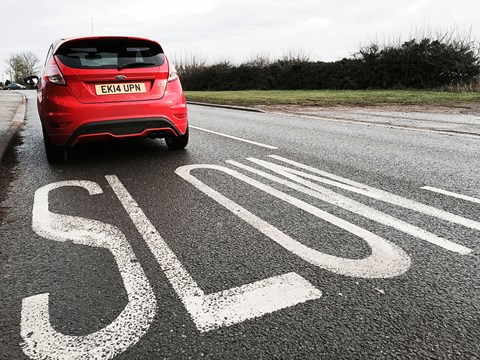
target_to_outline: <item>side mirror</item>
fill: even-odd
[[[39,77],[34,75],[33,76],[29,76],[23,79],[24,82],[28,85],[36,88],[38,83]]]

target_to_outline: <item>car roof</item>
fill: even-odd
[[[61,45],[72,41],[85,40],[101,40],[99,39],[105,40],[109,39],[116,40],[122,39],[127,40],[136,40],[147,41],[155,43],[159,45],[160,46],[161,45],[157,42],[153,40],[145,38],[138,37],[122,36],[92,36],[88,37],[82,37],[62,38],[57,40],[53,42],[52,47],[53,45],[53,53],[55,53]]]

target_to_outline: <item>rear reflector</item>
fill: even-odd
[[[178,114],[174,114],[175,117],[179,119],[185,119],[187,117],[187,113],[180,113]]]

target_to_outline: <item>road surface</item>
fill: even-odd
[[[168,151],[161,139],[93,144],[74,148],[67,163],[51,166],[46,162],[33,91],[28,93],[27,125],[15,149],[8,154],[0,176],[0,280],[0,359],[109,359],[242,359],[249,358],[348,359],[423,358],[480,359],[480,141],[475,138],[361,124],[190,106],[191,141],[185,151]]]

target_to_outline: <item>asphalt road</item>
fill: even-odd
[[[46,358],[193,359],[299,358],[352,359],[480,359],[480,143],[478,139],[390,128],[194,106],[189,107],[192,140],[185,151],[168,151],[162,140],[148,140],[94,144],[75,148],[66,164],[49,166],[45,160],[39,121],[32,92],[28,92],[27,125],[17,146],[7,157],[0,175],[0,284],[0,359]]]

